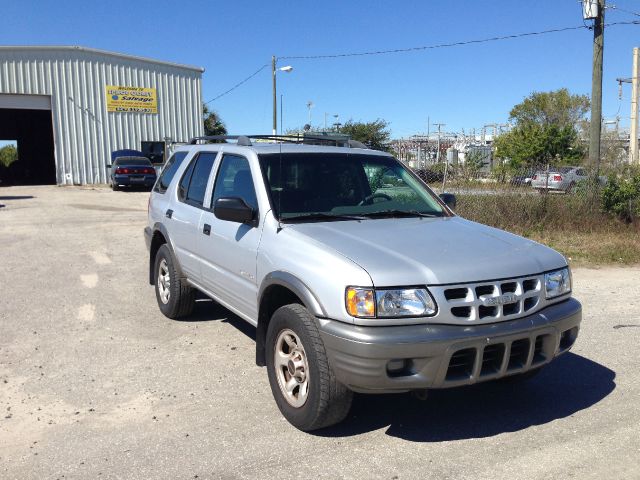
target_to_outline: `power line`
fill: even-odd
[[[368,56],[419,51],[468,45],[485,43],[540,35],[585,29],[591,29],[586,24],[581,26],[567,27],[538,31],[470,40],[424,46],[363,52],[358,52],[335,54],[311,55],[287,56],[278,57],[278,59],[297,59],[301,60],[312,59],[319,59],[340,58],[362,56]],[[245,83],[270,65],[265,63],[260,68],[250,75],[230,88],[205,103],[208,104],[215,101],[233,91]],[[640,20],[636,21],[628,21],[612,22],[605,24],[605,27],[620,25],[640,25]]]
[[[519,38],[533,36],[577,30],[588,29],[584,24],[579,26],[558,28],[539,31],[492,37],[482,39],[478,39],[415,47],[393,49],[363,52],[357,52],[334,54],[312,55],[286,56],[278,57],[281,59],[315,59],[338,58],[361,56],[367,56],[397,53],[401,53],[426,50],[485,43]],[[640,24],[640,21],[628,21],[624,22],[612,22],[605,25],[606,26]]]
[[[214,101],[231,92],[242,85],[255,76],[270,65],[268,64],[263,64],[260,68],[250,75],[243,80],[239,82],[229,89],[210,100],[204,103],[208,104]]]
[[[610,5],[606,7],[613,10],[615,10],[629,14],[640,17],[640,13],[636,12],[635,12],[621,8],[615,5]]]

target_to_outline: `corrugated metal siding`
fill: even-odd
[[[142,141],[164,141],[165,136],[182,143],[202,133],[201,71],[167,64],[124,58],[78,49],[19,49],[1,48],[0,53],[0,93],[51,95],[57,179],[59,184],[79,184],[106,183],[111,151],[126,148],[140,149]],[[105,85],[116,85],[157,88],[158,114],[106,112]]]

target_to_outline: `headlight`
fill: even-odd
[[[568,267],[563,269],[545,274],[545,286],[546,298],[549,299],[571,292],[571,278]]]
[[[346,293],[346,305],[348,313],[353,316],[369,318],[376,317],[383,318],[429,316],[435,315],[437,309],[436,304],[427,290],[423,288],[393,289],[379,289],[348,287]]]

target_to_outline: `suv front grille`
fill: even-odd
[[[532,313],[545,303],[542,289],[544,279],[543,275],[506,280],[500,280],[448,286],[433,286],[429,287],[441,309],[440,315],[447,315],[456,323],[487,323],[518,318]]]

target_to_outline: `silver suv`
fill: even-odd
[[[307,431],[339,423],[348,414],[353,392],[376,393],[401,392],[453,387],[502,378],[525,379],[574,345],[581,320],[581,304],[571,297],[571,275],[564,257],[550,248],[512,234],[460,218],[411,171],[387,153],[367,149],[353,141],[342,147],[288,143],[240,136],[233,142],[201,144],[198,139],[177,150],[167,163],[151,194],[145,238],[149,251],[149,282],[155,286],[159,309],[172,320],[191,314],[197,289],[256,327],[256,363],[267,368],[271,389],[281,413],[297,428]]]

